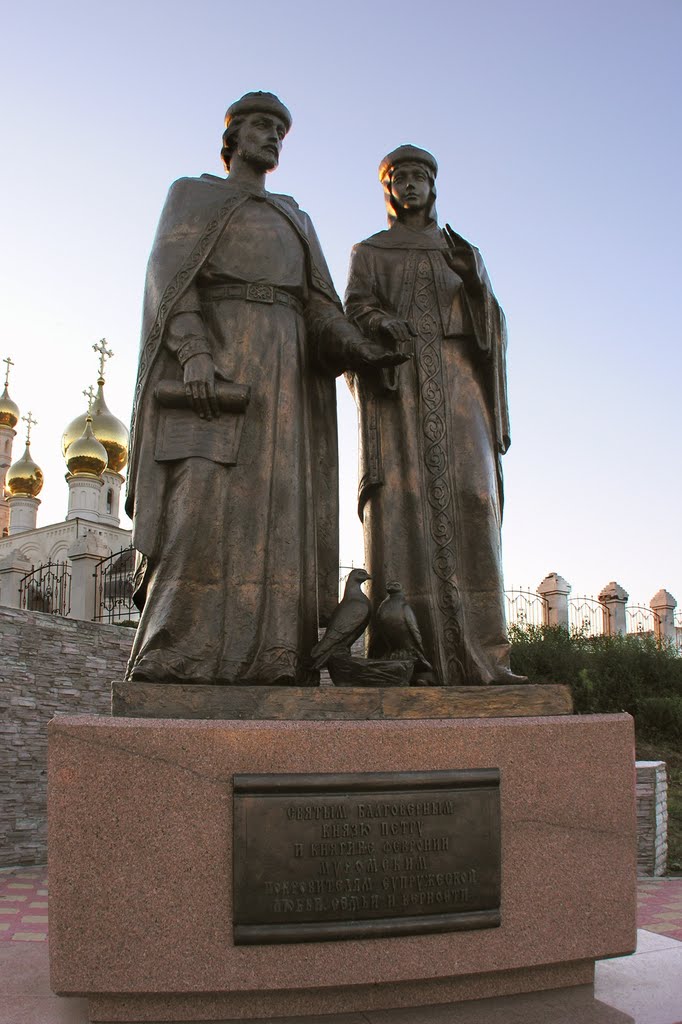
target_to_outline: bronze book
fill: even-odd
[[[250,397],[250,386],[220,381],[216,381],[216,393],[221,414],[217,419],[202,419],[192,408],[182,382],[161,381],[155,390],[155,399],[161,407],[156,436],[155,458],[157,462],[174,461],[192,457],[199,457],[225,465],[236,464],[246,408]]]

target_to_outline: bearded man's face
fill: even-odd
[[[236,150],[240,158],[256,167],[260,171],[271,171],[277,167],[284,137],[286,133],[286,127],[281,119],[272,114],[256,112],[245,116],[243,123],[239,126]]]

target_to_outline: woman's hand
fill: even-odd
[[[470,285],[478,283],[478,278],[472,251],[463,238],[456,233],[447,223],[442,233],[447,244],[447,248],[443,255],[448,265],[465,283]]]
[[[411,338],[415,333],[412,327],[406,321],[390,318],[385,318],[379,322],[377,329],[390,340],[396,349],[399,344],[409,342]]]

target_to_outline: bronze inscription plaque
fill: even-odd
[[[389,773],[235,775],[234,780],[234,943],[251,944],[361,938],[494,927],[500,924],[500,842],[499,769]]]

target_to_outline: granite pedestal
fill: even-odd
[[[92,1021],[200,1021],[413,1006],[590,983],[596,959],[627,954],[635,949],[635,793],[632,719],[626,715],[580,717],[563,715],[539,718],[346,721],[196,721],[66,716],[54,719],[49,728],[49,856],[51,985],[57,993],[87,995]],[[502,926],[483,930],[380,938],[248,946],[234,945],[232,914],[232,778],[240,773],[389,772],[489,768],[501,770]]]

